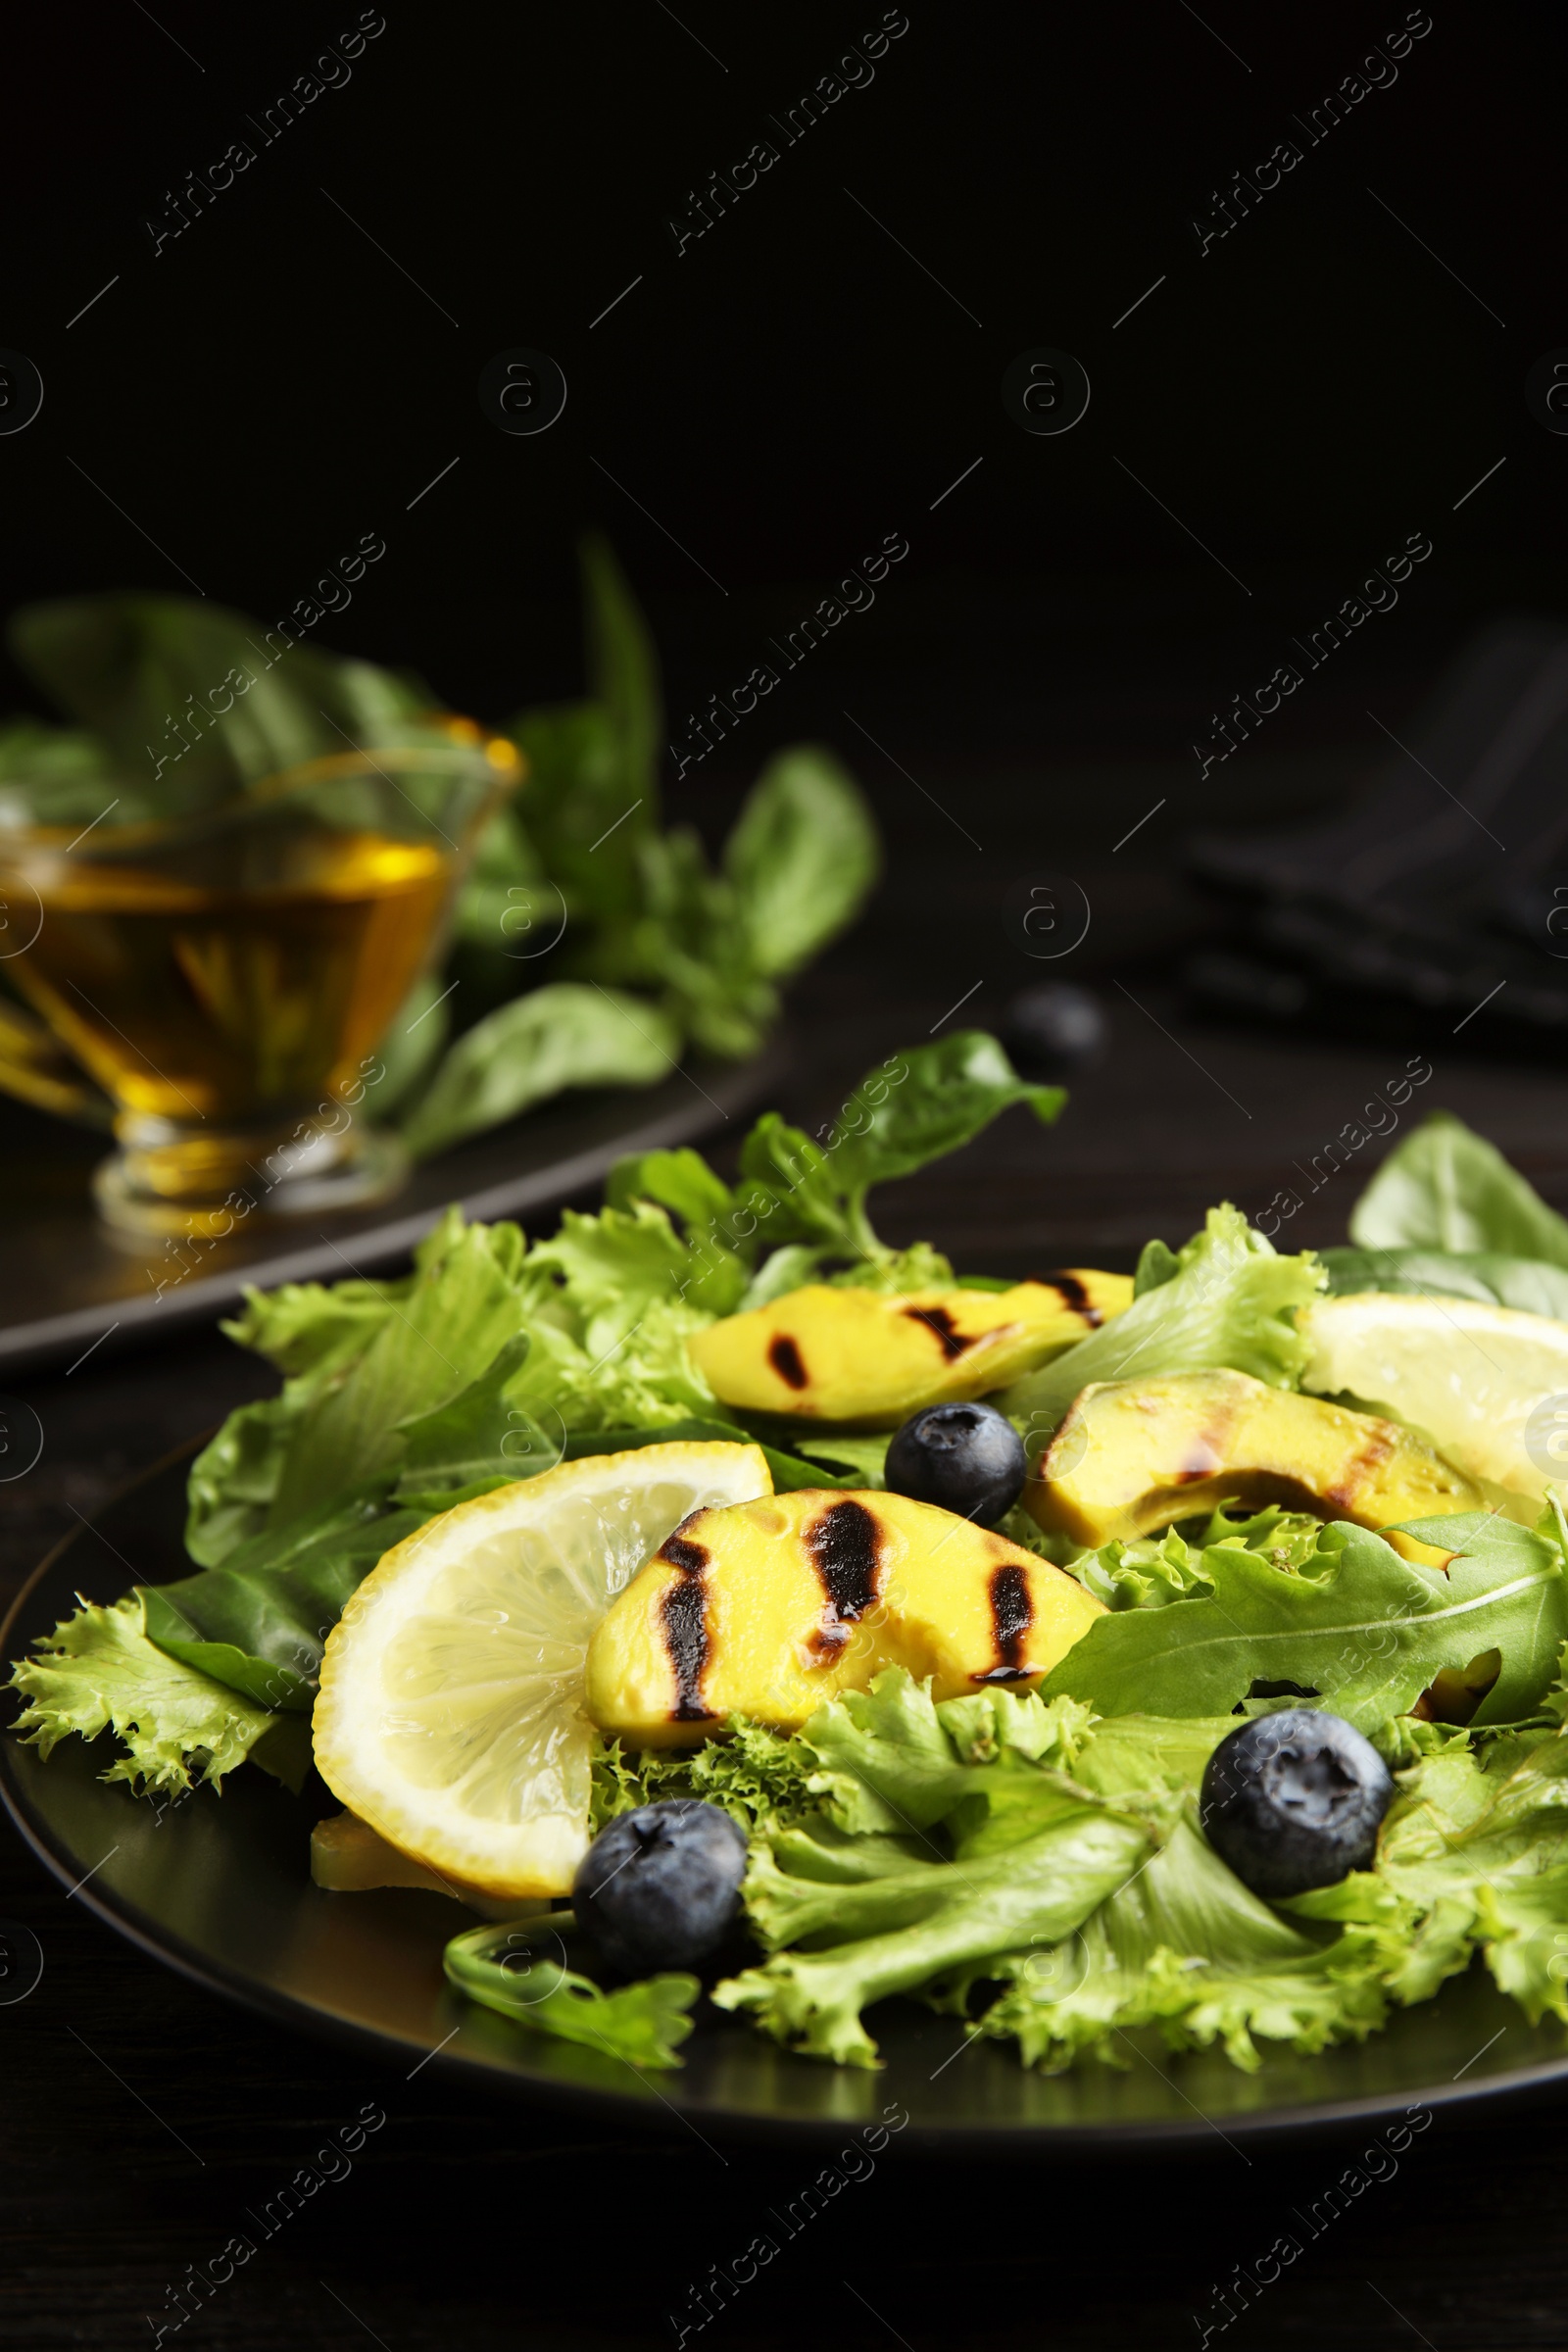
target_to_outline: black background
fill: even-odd
[[[596,522],[620,549],[667,653],[672,719],[731,682],[890,530],[908,536],[910,557],[679,797],[714,818],[775,741],[828,730],[885,790],[892,773],[840,714],[850,686],[915,705],[891,751],[916,773],[973,779],[1093,682],[1186,787],[1154,836],[1200,808],[1189,743],[1411,531],[1430,534],[1435,557],[1340,660],[1342,670],[1427,668],[1469,620],[1507,605],[1556,602],[1566,450],[1528,416],[1522,380],[1563,328],[1562,14],[1546,4],[1442,9],[1396,70],[1314,147],[1296,123],[1406,19],[1397,5],[1205,11],[1170,5],[916,12],[860,87],[788,148],[768,126],[882,12],[812,6],[672,16],[663,7],[390,10],[382,33],[269,145],[253,125],[358,11],[193,11],[172,0],[155,23],[135,5],[15,23],[4,338],[43,370],[43,413],[0,449],[11,601],[116,586],[206,595],[272,618],[370,529],[389,549],[318,641],[422,669],[449,703],[493,719],[578,684],[574,538]],[[1094,385],[1084,421],[1060,439],[1025,436],[1001,408],[1006,363],[1040,343],[1074,352]],[[570,386],[561,422],[532,439],[498,432],[475,396],[483,363],[514,344],[550,351]],[[780,160],[678,258],[666,222],[761,135]],[[1303,160],[1203,254],[1190,222],[1286,137]],[[1269,751],[1284,759],[1330,739],[1352,679],[1336,675],[1281,713]],[[240,138],[256,160],[154,254],[173,195]],[[1033,813],[1079,829],[1084,812],[1043,773]],[[1105,710],[1070,730],[1105,749]],[[1266,814],[1271,788],[1258,763],[1246,797]],[[902,795],[910,826],[942,822]]]
[[[889,844],[889,879],[868,920],[802,993],[802,1114],[981,980],[967,1015],[989,1021],[1025,977],[1000,919],[1008,887],[1068,844],[1096,912],[1079,972],[1154,970],[1210,920],[1178,880],[1179,841],[1195,821],[1276,817],[1350,791],[1381,748],[1367,707],[1395,727],[1469,628],[1503,610],[1559,610],[1567,451],[1525,409],[1528,368],[1567,340],[1561,11],[1436,0],[1431,31],[1319,146],[1293,125],[1406,15],[1401,6],[934,8],[911,0],[908,30],[754,189],[677,259],[664,222],[881,18],[879,7],[416,8],[394,0],[351,73],[269,146],[249,126],[359,12],[124,4],[11,17],[0,337],[43,371],[42,414],[0,447],[6,604],[113,587],[206,595],[271,620],[368,530],[388,548],[318,642],[421,670],[450,704],[492,720],[580,686],[574,541],[598,524],[621,553],[664,652],[672,722],[734,681],[891,531],[909,557],[669,799],[714,837],[770,749],[807,734],[835,742],[872,791]],[[0,1894],[45,1944],[44,1984],[0,2019],[5,2054],[0,2294],[18,2346],[146,2344],[167,2288],[367,2097],[389,2107],[373,2156],[181,2337],[191,2345],[657,2345],[687,2283],[745,2241],[756,2206],[799,2190],[800,2165],[591,2134],[466,2101],[433,2065],[411,2085],[241,2018],[124,1949],[8,1848]],[[1315,2149],[1108,2172],[888,2165],[708,2338],[717,2344],[1130,2345],[1195,2341],[1212,2290],[1356,2151]],[[1552,2118],[1439,2128],[1222,2341],[1508,2346],[1568,2343],[1558,2133]],[[1344,1065],[1320,1053],[1300,1093],[1258,1045],[1228,1061],[1157,996],[1164,1016],[1260,1115],[1244,1126],[1118,1000],[1114,1053],[1060,1133],[1086,1200],[1111,1144],[1155,1198],[1175,1141],[1186,1195],[1256,1197],[1343,1117]],[[10,1513],[10,1580],[127,1472],[268,1383],[215,1336],[37,1387],[46,1462]],[[1207,720],[1417,530],[1434,554],[1237,759],[1199,782]],[[1004,1267],[1043,1198],[1057,1139],[1012,1140],[1000,1221],[973,1182],[989,1145],[906,1210],[939,1243]],[[1474,1035],[1443,1046],[1446,1092],[1563,1196],[1563,1089],[1459,1067]],[[1037,344],[1076,354],[1094,386],[1085,419],[1062,438],[1025,436],[1002,410],[1003,370]],[[503,436],[478,408],[480,368],[517,344],[551,352],[569,381],[564,416],[539,438]],[[1188,224],[1285,137],[1303,161],[1205,256]],[[256,162],[156,256],[145,222],[240,137]],[[42,708],[8,670],[0,709]]]

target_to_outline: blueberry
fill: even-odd
[[[1343,1719],[1317,1709],[1292,1708],[1253,1719],[1221,1740],[1208,1761],[1201,1786],[1202,1825],[1212,1847],[1243,1883],[1265,1899],[1281,1899],[1338,1883],[1351,1871],[1369,1868],[1375,1856],[1378,1831],[1395,1793],[1392,1778],[1370,1741]]]
[[[1098,998],[1087,989],[1065,981],[1048,981],[1022,991],[1008,1005],[1004,1024],[1004,1041],[1018,1068],[1031,1076],[1054,1077],[1093,1062],[1102,1055],[1108,1033],[1107,1017]]]
[[[906,1420],[888,1444],[884,1478],[889,1491],[936,1505],[989,1527],[999,1522],[1016,1501],[1026,1479],[1027,1459],[1023,1443],[1012,1424],[996,1408],[977,1402],[949,1402],[928,1407]]]
[[[721,1944],[738,1913],[747,1858],[746,1836],[727,1813],[712,1804],[688,1799],[661,1801],[618,1816],[593,1841],[578,1867],[573,1887],[574,1918],[598,1961],[608,1970],[629,1977],[694,1966]]]

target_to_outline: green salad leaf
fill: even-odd
[[[1446,1572],[1407,1563],[1383,1538],[1343,1521],[1321,1526],[1311,1552],[1281,1564],[1244,1543],[1222,1541],[1203,1548],[1188,1590],[1155,1606],[1124,1608],[1097,1619],[1042,1686],[1048,1696],[1074,1695],[1105,1715],[1219,1716],[1258,1698],[1298,1695],[1315,1700],[1369,1734],[1410,1709],[1445,1672],[1463,1679],[1472,1663],[1497,1652],[1496,1669],[1473,1714],[1477,1725],[1518,1721],[1539,1707],[1554,1677],[1568,1623],[1564,1553],[1549,1513],[1537,1533],[1485,1513],[1412,1522],[1406,1533],[1455,1554]]]
[[[992,1971],[1007,1987],[977,2021],[981,2034],[1017,2040],[1025,2063],[1058,2072],[1088,2053],[1115,2067],[1130,2064],[1129,2034],[1152,2025],[1173,2048],[1221,2046],[1234,2064],[1250,2073],[1261,2064],[1255,2037],[1289,2042],[1298,2051],[1315,2052],[1335,2040],[1362,2037],[1383,2023],[1389,2006],[1380,1956],[1368,1935],[1348,1932],[1326,1942],[1289,1922],[1249,1890],[1219,1860],[1192,1821],[1183,1820],[1142,1872],[1114,1891],[1072,1940],[1004,1958]]]
[[[1368,1250],[1432,1250],[1454,1253],[1498,1252],[1568,1269],[1568,1221],[1552,1210],[1495,1148],[1448,1112],[1435,1111],[1382,1161],[1354,1207],[1349,1221],[1350,1241]]]
[[[61,1739],[74,1733],[89,1742],[110,1730],[124,1748],[101,1777],[108,1781],[124,1781],[138,1788],[178,1795],[199,1783],[217,1786],[278,1729],[278,1717],[156,1647],[143,1631],[141,1598],[133,1592],[108,1608],[87,1602],[39,1643],[32,1655],[12,1665],[11,1686],[26,1701],[13,1728],[47,1758]]]
[[[1568,1737],[1561,1732],[1533,1734],[1480,1752],[1457,1744],[1421,1759],[1401,1780],[1399,1796],[1383,1829],[1376,1870],[1296,1899],[1289,1908],[1306,1920],[1342,1922],[1375,1945],[1394,1997],[1407,2001],[1429,1998],[1445,1978],[1462,1969],[1477,1946],[1500,1988],[1519,2001],[1533,2024],[1546,2014],[1568,2019]]]
[[[1081,1389],[1090,1384],[1228,1366],[1275,1387],[1297,1387],[1311,1350],[1297,1325],[1297,1310],[1317,1296],[1325,1279],[1312,1252],[1281,1257],[1230,1203],[1208,1211],[1204,1228],[1178,1252],[1151,1244],[1140,1271],[1141,1286],[1130,1306],[1113,1321],[1011,1385],[995,1401],[1026,1431],[1030,1446],[1054,1432]]]
[[[689,2013],[701,1990],[697,1978],[683,1974],[666,1974],[605,1992],[589,1979],[568,1969],[557,1954],[564,1951],[563,1936],[572,1928],[570,1913],[561,1913],[477,1929],[456,1937],[447,1945],[443,1965],[449,1981],[469,1998],[533,2031],[597,2049],[636,2066],[664,2069],[679,2066],[678,2046],[693,2031]]]

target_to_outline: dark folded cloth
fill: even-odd
[[[1235,950],[1205,952],[1189,965],[1189,985],[1210,1006],[1298,1025],[1341,1020],[1348,1006],[1372,1002],[1448,1015],[1460,1026],[1548,1039],[1568,1030],[1568,634],[1545,622],[1510,621],[1491,628],[1473,642],[1425,710],[1394,738],[1355,807],[1324,823],[1262,834],[1208,834],[1189,843],[1189,871],[1236,908]]]

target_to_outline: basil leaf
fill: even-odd
[[[733,1202],[730,1190],[696,1151],[686,1148],[624,1156],[612,1165],[605,1184],[606,1206],[625,1210],[638,1199],[654,1201],[679,1217],[690,1232],[697,1232],[728,1212]]]
[[[1552,1210],[1495,1149],[1450,1113],[1435,1111],[1382,1162],[1354,1207],[1349,1223],[1350,1239],[1363,1250],[1430,1249],[1460,1253],[1495,1251],[1568,1268],[1568,1221]]]
[[[403,1129],[404,1139],[416,1158],[444,1151],[466,1136],[508,1120],[565,1088],[603,1085],[649,1086],[666,1076],[677,1063],[680,1039],[668,1016],[650,1002],[598,988],[563,982],[541,987],[497,1008],[465,1033],[449,1051]]]
[[[178,814],[232,796],[262,778],[354,743],[387,742],[436,707],[436,697],[423,684],[362,662],[344,660],[298,641],[304,615],[294,617],[290,634],[194,599],[105,595],[27,608],[13,619],[8,637],[17,660],[63,707],[103,741],[120,772],[147,783],[161,812]],[[187,721],[187,733],[171,732],[170,720]],[[214,709],[220,693],[229,698],[227,710]]]
[[[1008,1106],[1025,1102],[1043,1125],[1054,1122],[1067,1099],[1063,1089],[1033,1084],[1018,1077],[998,1040],[982,1031],[964,1031],[900,1055],[862,1080],[828,1143],[838,1183],[848,1199],[858,1203],[871,1186],[910,1173],[970,1142]]]
[[[587,610],[588,675],[593,698],[606,712],[616,749],[621,780],[645,805],[644,828],[651,829],[657,813],[658,768],[663,734],[663,717],[658,655],[641,611],[606,539],[591,534],[582,545],[581,560]]]
[[[748,797],[724,849],[722,865],[739,899],[741,919],[755,969],[770,978],[797,970],[850,921],[875,879],[879,864],[878,837],[863,796],[844,766],[823,747],[805,745],[782,751],[771,760]]]

